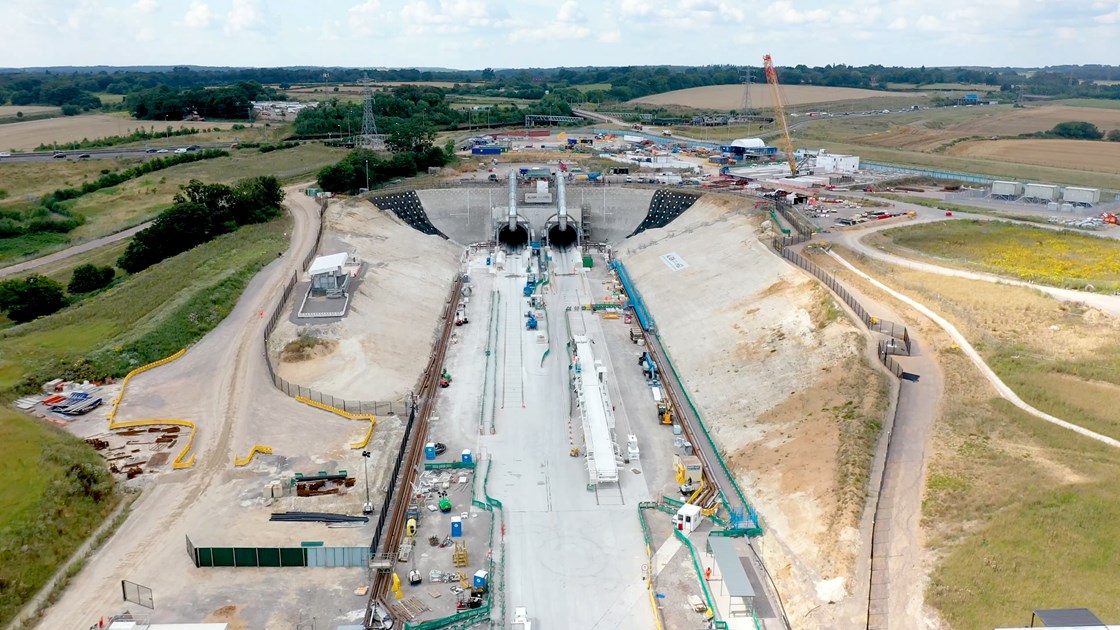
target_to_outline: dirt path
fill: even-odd
[[[189,417],[199,425],[194,443],[198,464],[193,470],[168,473],[155,480],[133,507],[132,515],[88,564],[38,624],[38,628],[86,627],[120,607],[120,580],[160,570],[160,566],[177,566],[167,555],[183,549],[183,532],[188,525],[206,522],[205,504],[199,501],[210,487],[223,484],[235,449],[245,449],[234,438],[239,426],[255,423],[261,414],[275,413],[280,404],[300,407],[273,390],[263,358],[263,329],[267,321],[256,313],[276,301],[284,284],[314,244],[320,209],[315,201],[298,192],[299,185],[286,187],[286,205],[294,217],[290,249],[253,278],[230,316],[179,360],[137,377],[121,408],[122,420],[152,417]]]
[[[939,366],[922,337],[914,331],[910,331],[913,355],[894,357],[907,373],[918,375],[917,380],[903,380],[899,386],[898,399],[887,445],[878,502],[869,531],[862,531],[864,549],[870,549],[871,563],[859,562],[854,576],[852,607],[859,607],[859,600],[867,603],[867,628],[907,630],[924,626],[925,569],[922,563],[924,540],[921,528],[921,511],[926,465],[925,457],[933,424],[938,414],[938,402],[943,392],[943,377]],[[844,287],[870,313],[881,319],[900,323],[904,321],[896,310],[845,282]],[[846,613],[844,617],[857,623],[853,613]]]
[[[153,223],[149,221],[123,231],[76,245],[54,253],[15,264],[0,269],[0,279],[36,268],[40,266],[62,260],[131,237],[140,231],[150,226]]]
[[[864,255],[895,265],[929,273],[1035,289],[1046,293],[1056,299],[1067,302],[1080,302],[1114,316],[1120,316],[1120,296],[1098,294],[1037,284],[1008,278],[994,274],[945,267],[888,253],[864,243],[863,238],[868,235],[897,225],[875,226],[858,232],[837,232],[832,234],[828,240],[847,247]],[[1043,227],[1032,223],[1032,227]]]

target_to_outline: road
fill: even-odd
[[[77,160],[78,156],[87,154],[91,157],[84,159],[113,159],[131,157],[161,157],[174,154],[174,149],[158,149],[164,153],[150,152],[146,148],[105,148],[103,149],[78,149],[58,151],[15,153],[0,158],[0,165],[11,163],[46,162],[64,159],[53,157],[59,154],[66,155],[65,160]],[[204,149],[229,149],[229,144],[219,144],[217,145],[197,145]],[[193,146],[192,143],[187,142],[181,147]]]
[[[117,242],[131,237],[140,231],[150,226],[153,223],[149,221],[123,231],[76,245],[48,255],[0,268],[0,278],[6,277],[29,271],[44,265],[55,262]]]
[[[294,219],[289,251],[263,269],[249,284],[235,308],[218,327],[188,351],[182,359],[134,378],[121,407],[120,421],[152,417],[185,417],[200,425],[193,444],[199,462],[193,469],[165,473],[146,489],[122,527],[88,563],[36,626],[44,630],[88,627],[104,615],[121,608],[120,579],[159,585],[161,580],[180,580],[186,588],[178,591],[163,584],[163,601],[190,596],[192,580],[209,578],[197,574],[183,552],[184,535],[204,531],[213,514],[225,508],[216,492],[226,483],[234,452],[246,450],[244,435],[247,427],[265,426],[282,414],[322,423],[321,413],[288,399],[272,387],[263,358],[265,319],[256,313],[274,304],[285,284],[314,245],[319,218],[318,203],[298,192],[299,184],[285,188],[287,205]],[[152,586],[159,602],[161,586]]]

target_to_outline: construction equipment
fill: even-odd
[[[452,379],[450,374],[445,370],[441,374],[439,381],[439,385],[441,388],[445,388],[449,387]]]
[[[465,543],[456,541],[452,555],[453,557],[453,565],[456,567],[466,567],[469,562],[469,554]]]
[[[686,456],[674,455],[675,478],[678,484],[699,483],[703,477],[703,467],[699,458],[695,456]]]
[[[673,411],[671,402],[663,393],[661,387],[650,387],[656,407],[658,422],[663,425],[673,425]]]
[[[791,175],[797,176],[799,168],[794,153],[794,149],[781,98],[777,74],[770,55],[766,54],[763,58],[765,74],[767,81],[771,87],[776,117],[782,132],[782,137],[787,160],[791,169]]]

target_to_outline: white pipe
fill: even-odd
[[[517,219],[517,172],[511,169],[509,175],[508,222],[508,228],[511,232],[516,229]]]
[[[559,230],[562,232],[567,229],[567,221],[568,219],[566,205],[565,191],[564,172],[559,172],[556,177],[557,183],[558,216],[559,224]]]

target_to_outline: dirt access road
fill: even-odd
[[[298,185],[285,187],[286,205],[294,217],[290,249],[254,277],[231,314],[181,359],[134,378],[120,408],[119,420],[178,417],[190,419],[199,424],[193,445],[198,461],[193,469],[166,473],[149,485],[116,535],[92,558],[36,626],[44,630],[59,628],[85,628],[121,608],[120,579],[145,580],[176,572],[182,564],[191,567],[184,550],[184,534],[205,527],[209,512],[222,507],[201,501],[209,490],[220,488],[232,466],[233,456],[246,453],[254,436],[245,434],[245,426],[267,426],[270,417],[291,417],[296,421],[316,421],[322,413],[288,399],[272,387],[264,360],[263,331],[267,321],[257,313],[275,303],[285,283],[314,245],[319,218],[319,204],[301,193]],[[287,437],[289,448],[299,437]],[[165,598],[174,594],[164,589]]]
[[[0,269],[0,279],[34,269],[41,266],[68,258],[131,237],[140,231],[150,226],[153,222],[149,221],[123,231],[76,245],[54,253],[11,265]]]

